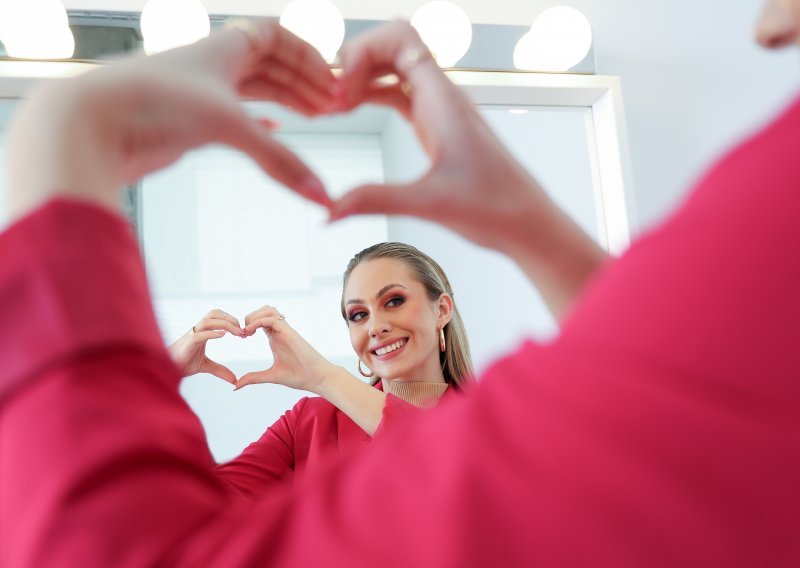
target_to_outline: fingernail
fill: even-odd
[[[347,209],[344,209],[336,211],[329,211],[328,224],[331,224],[341,220],[351,214]]]
[[[301,185],[309,196],[311,198],[318,203],[327,206],[331,201],[321,181],[315,177],[309,177],[304,180]]]

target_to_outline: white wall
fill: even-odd
[[[595,36],[595,53],[598,73],[622,76],[640,221],[644,226],[661,217],[687,188],[704,166],[737,138],[776,111],[797,86],[796,54],[771,55],[752,43],[752,30],[761,2],[721,0],[530,0],[523,2],[516,0],[456,0],[476,23],[528,25],[541,10],[555,4],[569,4],[583,11],[592,23]],[[368,0],[335,0],[346,18],[383,19],[411,15],[425,0],[395,0],[391,2]],[[211,13],[279,14],[289,0],[203,0]],[[146,0],[64,0],[67,8],[141,10]]]

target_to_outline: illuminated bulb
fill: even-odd
[[[345,36],[345,25],[343,17],[338,8],[330,0],[292,0],[283,11],[280,17],[280,24],[285,28],[317,49],[328,63],[333,62]]]
[[[578,64],[585,58],[591,48],[592,40],[591,26],[585,16],[579,11],[570,7],[561,6],[547,9],[539,15],[533,23],[530,31],[521,38],[514,51],[514,64],[519,69],[537,71],[566,71]]]
[[[517,108],[513,109],[509,109],[509,114],[522,115],[529,113],[528,109],[520,109]]]
[[[210,32],[210,19],[207,11],[199,0],[149,0],[143,9],[140,22],[144,43],[144,51],[150,55],[170,49],[193,43],[208,36]]]
[[[75,46],[74,37],[69,27],[66,9],[59,0],[1,0],[0,5],[0,39],[3,43],[9,56],[14,58],[31,59],[64,59],[72,57]]]
[[[469,17],[461,8],[452,2],[441,0],[436,0],[422,6],[412,15],[411,23],[435,58],[440,67],[452,67],[465,55],[472,41],[472,27]]]

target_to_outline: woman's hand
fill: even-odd
[[[47,84],[25,102],[17,113],[9,132],[10,205],[15,217],[23,214],[45,200],[58,195],[88,200],[118,211],[120,187],[176,161],[185,151],[212,142],[227,144],[247,153],[271,176],[309,199],[325,205],[330,202],[319,179],[292,153],[270,136],[272,124],[248,116],[239,101],[242,96],[276,101],[311,117],[332,109],[335,78],[317,51],[272,20],[253,20],[239,28],[227,29],[197,43],[149,57],[140,57],[107,66],[77,78],[59,80]]]
[[[205,353],[206,344],[210,340],[221,338],[227,333],[241,337],[245,337],[245,333],[236,318],[218,309],[211,311],[188,332],[167,348],[173,360],[186,377],[202,372],[214,375],[232,384],[236,385],[236,377],[230,369],[208,358]]]
[[[259,329],[263,329],[267,336],[274,360],[272,367],[264,371],[247,373],[236,382],[237,389],[253,383],[270,383],[282,385],[319,394],[319,390],[325,379],[334,373],[337,368],[320,354],[289,325],[277,309],[271,306],[264,306],[245,317],[244,335],[251,336]]]
[[[408,23],[394,22],[371,30],[356,38],[340,51],[343,68],[338,95],[340,107],[346,111],[365,102],[389,105],[401,112],[413,125],[419,139],[431,162],[429,171],[415,182],[399,185],[366,185],[347,193],[331,206],[331,220],[361,213],[403,214],[427,219],[445,225],[478,244],[499,250],[514,259],[538,288],[553,314],[560,319],[604,260],[605,254],[549,197],[539,185],[502,145],[465,94],[442,73],[415,30]],[[390,73],[396,74],[401,82],[390,86],[376,81]]]
[[[346,194],[331,207],[333,219],[359,213],[407,214],[432,220],[448,226],[479,244],[503,249],[511,239],[529,242],[535,234],[538,220],[552,213],[555,207],[539,186],[500,143],[465,94],[443,74],[415,30],[408,23],[394,22],[368,31],[347,44],[340,52],[343,68],[339,95],[341,108],[347,110],[366,102],[389,105],[401,112],[412,124],[423,147],[432,162],[429,171],[416,182],[400,185],[366,185]],[[396,74],[401,82],[387,86],[376,81],[390,73]]]

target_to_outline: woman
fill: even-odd
[[[798,356],[800,172],[796,165],[800,136],[800,101],[716,165],[681,209],[599,273],[570,310],[558,338],[548,345],[527,344],[489,368],[473,390],[385,437],[354,459],[340,462],[296,492],[277,490],[254,503],[231,496],[209,472],[210,458],[202,429],[178,396],[176,372],[158,341],[143,270],[127,225],[116,212],[119,183],[132,159],[148,172],[193,145],[223,136],[200,118],[223,103],[205,98],[211,88],[232,96],[241,86],[228,64],[249,57],[249,68],[260,66],[264,54],[293,44],[265,24],[261,36],[220,35],[162,58],[123,64],[36,94],[16,122],[15,151],[34,167],[10,186],[22,218],[0,237],[0,305],[8,322],[0,348],[5,367],[0,391],[0,560],[5,565],[295,565],[470,566],[535,564],[543,566],[796,566],[800,551],[800,360]],[[406,191],[370,189],[331,205],[336,217],[361,210],[416,211],[535,266],[537,260],[552,260],[548,276],[584,273],[560,257],[576,239],[549,212],[535,181],[525,178],[462,94],[422,52],[421,41],[409,26],[393,23],[346,46],[341,94],[348,106],[371,98],[411,96],[405,107],[432,158],[432,171]],[[769,46],[800,44],[800,0],[768,0],[758,38]],[[387,91],[373,81],[388,69],[396,70],[408,88]],[[278,315],[262,317],[273,344],[282,327]],[[123,143],[153,133],[146,150]],[[79,162],[62,159],[71,149],[89,149]],[[33,212],[29,196],[47,204]]]
[[[375,244],[354,255],[344,273],[341,307],[361,374],[370,379],[373,389],[341,367],[330,364],[285,323],[274,307],[266,306],[247,316],[243,330],[235,318],[215,309],[168,349],[186,376],[205,371],[232,382],[233,372],[205,356],[206,342],[226,332],[246,337],[262,328],[269,333],[276,359],[271,370],[246,374],[236,384],[238,388],[255,383],[278,383],[321,395],[302,399],[235,459],[217,467],[217,473],[240,492],[253,498],[269,488],[271,480],[296,480],[338,455],[349,455],[369,441],[379,427],[386,428],[414,407],[431,407],[472,383],[472,365],[466,333],[446,274],[434,260],[411,245],[393,242]],[[283,337],[278,344],[276,333]]]

